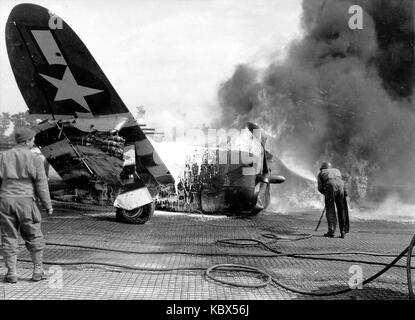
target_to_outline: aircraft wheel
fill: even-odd
[[[152,216],[154,212],[155,208],[155,203],[154,201],[148,204],[131,210],[127,210],[119,208],[117,208],[116,212],[116,216],[117,220],[128,223],[133,224],[143,224],[147,222]]]

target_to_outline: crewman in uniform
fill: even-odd
[[[323,162],[320,168],[320,171],[317,177],[318,185],[318,191],[325,196],[325,204],[326,216],[328,224],[328,232],[323,236],[333,238],[336,230],[337,219],[336,216],[336,208],[337,210],[337,215],[339,223],[341,238],[345,238],[345,234],[349,232],[349,222],[348,209],[346,197],[347,195],[340,171],[332,166],[330,162]]]
[[[15,128],[15,138],[17,146],[9,150],[0,153],[0,226],[2,254],[8,271],[5,280],[10,283],[16,283],[18,279],[17,271],[18,229],[31,256],[34,266],[32,281],[38,281],[47,278],[42,266],[43,254],[45,243],[41,228],[41,216],[35,200],[39,197],[49,216],[53,213],[43,159],[29,150],[34,146],[35,131],[25,127]]]

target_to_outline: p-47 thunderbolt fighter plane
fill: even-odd
[[[35,142],[49,163],[69,185],[80,190],[92,190],[88,196],[95,197],[107,202],[111,201],[117,209],[117,217],[121,220],[132,223],[145,223],[154,212],[154,186],[174,183],[174,179],[135,120],[114,89],[86,47],[71,28],[59,17],[50,12],[45,8],[31,4],[22,4],[14,7],[9,16],[6,28],[6,42],[9,59],[19,88],[29,109],[29,113],[43,120],[37,127]]]
[[[285,177],[271,174],[270,163],[273,156],[265,149],[267,137],[263,132],[261,128],[252,123],[247,123],[247,129],[251,132],[259,147],[256,151],[252,150],[249,152],[241,150],[237,152],[240,158],[251,159],[250,161],[238,161],[232,164],[232,152],[227,154],[228,160],[225,164],[219,164],[217,174],[213,176],[208,184],[202,185],[200,201],[202,211],[207,213],[220,212],[227,212],[245,216],[254,215],[267,208],[270,203],[270,184],[279,184],[285,182]]]
[[[86,47],[71,28],[59,17],[42,7],[31,4],[22,4],[14,7],[8,19],[6,29],[6,43],[10,61],[17,83],[31,114],[42,121],[37,126],[36,144],[49,163],[66,183],[76,191],[78,198],[85,200],[90,198],[100,204],[113,204],[117,209],[117,219],[131,223],[145,223],[153,214],[155,207],[154,199],[160,186],[170,186],[174,184],[174,178],[156,152],[147,137],[114,89]],[[267,207],[270,201],[270,183],[282,183],[286,178],[271,175],[268,162],[272,156],[265,150],[265,137],[260,135],[260,151],[255,162],[256,172],[244,175],[244,170],[254,167],[254,162],[244,163],[220,163],[215,174],[209,176],[209,181],[199,181],[197,190],[200,208],[205,213],[223,213],[230,212],[239,215],[255,214]],[[252,133],[261,129],[253,124],[248,124],[248,128]],[[238,155],[246,155],[241,151]]]
[[[266,148],[267,135],[261,128],[253,123],[247,122],[247,128],[238,133],[236,140],[234,134],[222,138],[222,143],[195,147],[192,153],[188,154],[183,174],[179,178],[176,192],[171,192],[170,187],[162,187],[156,198],[157,209],[170,211],[201,212],[211,214],[227,214],[235,216],[250,216],[255,215],[268,207],[270,203],[270,184],[279,184],[285,182],[285,177],[272,174],[270,168],[273,156]],[[213,137],[206,137],[208,141]]]

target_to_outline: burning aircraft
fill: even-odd
[[[137,122],[122,101],[86,47],[71,28],[59,17],[53,14],[45,8],[31,4],[22,4],[15,6],[9,16],[6,27],[6,44],[10,62],[18,85],[31,115],[42,120],[37,126],[36,144],[49,163],[66,183],[79,192],[81,197],[90,196],[99,203],[110,202],[117,208],[117,219],[132,223],[145,223],[154,213],[154,203],[155,187],[160,184],[174,183],[174,179]],[[51,25],[50,21],[58,21],[57,25]]]
[[[70,188],[75,191],[78,199],[88,199],[98,204],[112,203],[117,209],[117,219],[130,223],[144,223],[149,220],[155,209],[155,197],[162,186],[173,186],[175,180],[146,135],[110,83],[84,44],[70,27],[59,17],[42,7],[31,4],[20,4],[13,8],[6,25],[6,42],[9,59],[18,85],[31,115],[42,120],[36,127],[35,143],[48,162]],[[215,174],[207,181],[201,183],[198,192],[202,211],[211,213],[218,212],[234,212],[238,214],[255,214],[269,205],[269,184],[283,182],[285,178],[271,175],[268,162],[272,156],[265,150],[265,140],[261,139],[262,150],[255,161],[248,163],[220,163]],[[253,169],[254,163],[257,170],[252,174],[244,174],[245,169]],[[252,124],[248,124],[249,130],[260,129]]]
[[[183,173],[178,180],[176,192],[162,187],[156,199],[157,207],[162,210],[195,212],[199,211],[212,214],[217,213],[244,216],[255,215],[270,205],[270,185],[283,183],[286,177],[271,174],[270,163],[273,157],[266,149],[267,137],[260,127],[248,121],[247,126],[247,135],[242,135],[246,147],[236,146],[229,143],[226,148],[222,146],[204,147],[194,149],[192,153],[188,154]]]

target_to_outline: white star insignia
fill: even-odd
[[[103,90],[96,89],[78,85],[71,72],[69,68],[67,67],[63,76],[61,80],[42,74],[40,75],[58,89],[55,96],[54,101],[59,101],[63,100],[72,99],[84,108],[90,112],[91,111],[84,97],[102,92]]]

